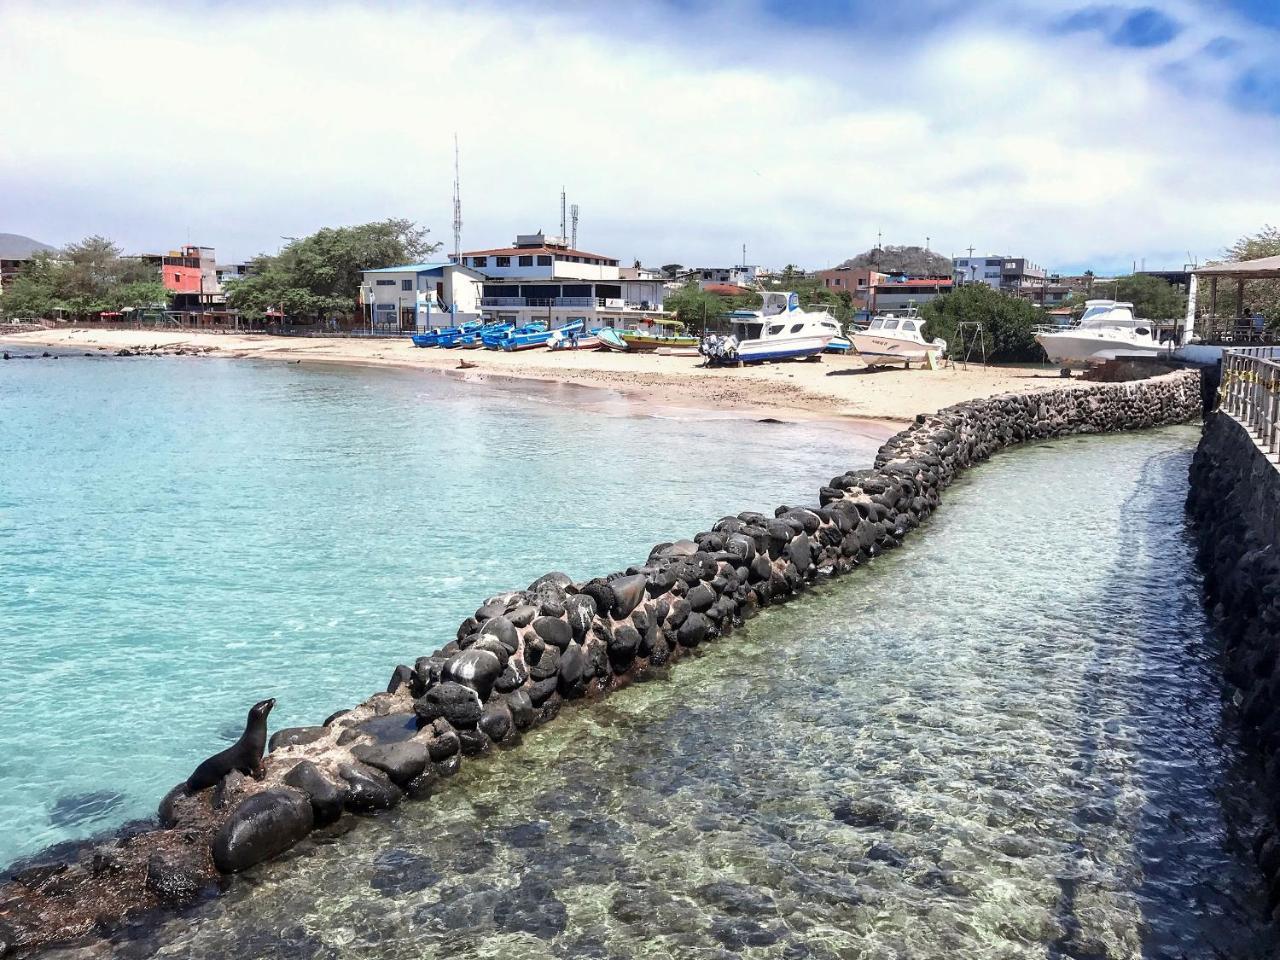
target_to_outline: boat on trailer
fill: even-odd
[[[855,332],[851,339],[859,356],[870,366],[881,366],[902,362],[908,369],[912,362],[924,362],[931,353],[935,359],[946,353],[947,341],[937,338],[927,342],[923,336],[924,321],[920,319],[914,308],[910,308],[902,317],[891,312],[873,317],[867,329]]]
[[[730,329],[728,336],[710,335],[703,339],[699,349],[709,363],[752,363],[791,359],[818,358],[831,342],[841,335],[840,324],[826,308],[817,310],[801,308],[797,294],[793,292],[765,292],[760,311],[735,311],[729,315]]]

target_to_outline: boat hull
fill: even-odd
[[[609,350],[620,352],[627,352],[629,348],[628,344],[616,331],[611,328],[604,328],[597,335],[597,339],[602,346]]]
[[[699,340],[695,337],[678,336],[674,337],[665,337],[649,334],[641,334],[621,333],[621,338],[626,344],[629,351],[634,352],[653,352],[662,347],[678,348],[683,347],[690,347],[696,350]]]
[[[859,355],[873,363],[894,362],[923,362],[929,353],[938,354],[943,348],[938,345],[880,336],[869,333],[855,333],[852,338],[853,345]]]
[[[1051,363],[1068,368],[1082,369],[1118,358],[1152,359],[1167,356],[1169,352],[1167,347],[1153,343],[1136,343],[1115,338],[1096,337],[1083,334],[1063,333],[1037,334],[1036,339],[1044,349]]]
[[[812,335],[792,338],[783,338],[779,337],[755,341],[747,340],[738,345],[736,359],[744,363],[806,358],[820,355],[826,348],[832,338],[826,335]]]

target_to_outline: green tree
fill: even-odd
[[[1118,279],[1115,285],[1115,300],[1132,303],[1135,317],[1150,319],[1178,319],[1185,315],[1186,297],[1175,286],[1158,277],[1138,274]]]
[[[701,289],[697,282],[690,281],[676,291],[666,295],[663,302],[663,309],[674,313],[676,318],[691,332],[700,332],[704,321],[709,328],[717,324],[730,308],[726,300],[718,295]]]
[[[351,227],[329,228],[288,244],[276,255],[261,255],[255,259],[249,276],[228,283],[228,305],[245,313],[261,314],[271,307],[280,307],[288,316],[319,320],[337,316],[350,316],[354,311],[363,271],[422,261],[440,249],[440,244],[427,241],[428,231],[405,219],[391,219]]]
[[[137,258],[123,257],[119,247],[106,238],[94,236],[69,245],[56,253],[40,253],[27,262],[14,280],[6,286],[0,301],[0,311],[9,316],[51,316],[61,310],[77,319],[94,317],[103,312],[165,304],[168,296],[155,267]]]
[[[668,279],[675,279],[683,269],[683,264],[675,263],[661,265],[661,271]]]
[[[950,293],[926,303],[919,312],[925,321],[924,336],[928,338],[942,337],[951,349],[958,346],[958,324],[962,321],[979,323],[985,334],[989,359],[1008,361],[1043,360],[1043,352],[1034,338],[1035,327],[1048,321],[1043,310],[1029,301],[1000,293],[984,284],[963,285]]]

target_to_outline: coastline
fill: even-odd
[[[109,330],[82,327],[9,334],[3,339],[16,345],[114,353],[119,350],[198,350],[201,356],[313,364],[333,364],[435,371],[465,382],[531,382],[601,389],[645,405],[656,415],[696,410],[706,415],[729,418],[782,416],[793,420],[874,423],[886,436],[921,413],[1000,393],[1040,392],[1069,385],[1046,365],[952,368],[936,370],[890,368],[871,371],[857,358],[826,354],[819,363],[796,362],[737,368],[701,368],[698,358],[594,352],[554,352],[543,350],[516,353],[418,349],[407,339],[326,338],[152,330]],[[463,358],[476,365],[463,371],[458,365]]]

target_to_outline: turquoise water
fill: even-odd
[[[772,609],[662,680],[630,688],[532,732],[519,749],[467,764],[440,796],[358,824],[341,839],[314,835],[285,860],[254,870],[225,896],[105,945],[118,957],[227,958],[816,958],[1010,958],[1223,958],[1261,960],[1278,955],[1260,879],[1232,826],[1258,806],[1246,763],[1221,719],[1219,675],[1181,512],[1195,429],[1178,428],[1127,435],[1063,440],[1001,454],[950,489],[942,510],[899,551],[786,607]]]
[[[249,704],[276,696],[272,727],[312,723],[385,687],[393,667],[443,645],[483,598],[558,568],[585,578],[644,560],[652,543],[693,533],[726,513],[812,499],[818,483],[850,467],[869,464],[878,442],[838,428],[716,420],[701,416],[659,420],[579,390],[466,386],[434,375],[185,358],[68,358],[0,363],[0,789],[0,862],[153,813],[159,796],[238,733]]]

